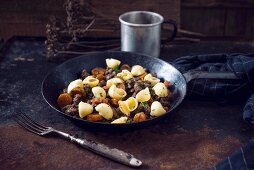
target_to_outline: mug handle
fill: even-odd
[[[173,32],[171,36],[165,40],[163,40],[163,44],[164,43],[171,41],[176,37],[178,30],[177,24],[176,21],[169,19],[168,19],[162,23],[165,24],[163,23],[173,25]]]

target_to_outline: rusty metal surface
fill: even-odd
[[[54,136],[46,137],[42,137],[32,134],[21,128],[8,117],[13,111],[22,111],[30,115],[35,119],[43,123],[72,134],[77,134],[81,137],[86,137],[105,144],[124,150],[133,154],[145,163],[140,169],[208,169],[246,143],[252,138],[254,138],[253,128],[246,124],[242,120],[242,110],[244,102],[228,101],[197,101],[186,99],[172,117],[156,125],[134,131],[114,133],[94,131],[89,131],[83,128],[77,127],[59,114],[55,112],[44,102],[40,92],[41,81],[47,73],[58,64],[45,62],[45,48],[42,41],[32,40],[16,40],[11,43],[0,63],[0,75],[1,79],[0,84],[0,108],[1,112],[0,121],[0,161],[1,169],[130,169],[130,168],[108,160],[70,143]],[[189,55],[220,52],[252,52],[254,48],[246,45],[239,45],[231,43],[199,43],[201,44],[185,45],[165,48],[162,55],[164,60],[171,61],[175,58],[184,55]]]

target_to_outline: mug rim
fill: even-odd
[[[130,26],[142,26],[140,27],[144,26],[143,27],[153,26],[160,25],[164,20],[163,16],[157,13],[149,11],[131,11],[124,13],[119,16],[119,21],[124,24]],[[151,24],[141,24],[131,23],[124,20],[123,21],[123,17],[125,17],[127,15],[135,13],[133,14],[138,13],[143,13],[155,16],[159,18],[159,21]]]

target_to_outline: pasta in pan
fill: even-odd
[[[81,79],[77,79],[77,80],[71,82],[68,87],[67,90],[68,93],[72,93],[70,92],[72,91],[76,88],[81,88],[82,90],[84,86],[82,80]]]
[[[98,87],[93,87],[92,90],[92,92],[95,98],[100,98],[105,99],[106,98],[106,94],[105,90],[101,87],[97,86]]]
[[[113,124],[126,123],[126,122],[128,118],[126,117],[120,117],[122,118],[115,119],[115,120],[111,122]]]
[[[160,80],[160,79],[157,78],[152,76],[151,74],[147,74],[144,78],[145,81],[149,81],[150,82],[152,86],[154,86],[161,81]]]
[[[126,96],[128,94],[125,92],[126,91],[120,88],[117,88],[116,85],[113,84],[109,89],[108,91],[108,95],[112,98],[118,100],[119,100]]]
[[[83,81],[84,84],[88,84],[90,87],[94,87],[98,85],[99,82],[100,81],[92,76],[87,76],[89,77],[86,77]]]
[[[131,72],[127,70],[122,70],[122,72],[118,73],[117,76],[121,78],[125,81],[129,79],[133,78],[133,76]]]
[[[142,90],[136,94],[136,98],[138,101],[139,102],[145,102],[149,101],[151,97],[150,92],[148,87],[146,87],[146,88]]]
[[[134,65],[136,66],[133,66],[131,70],[131,74],[134,76],[139,76],[145,73],[145,71],[143,67],[139,65]]]
[[[166,111],[163,107],[160,102],[156,101],[154,101],[151,106],[151,113],[149,113],[153,116],[160,116],[164,114],[165,112],[166,114]]]
[[[115,68],[120,65],[121,62],[118,60],[110,58],[111,59],[106,59],[106,63],[109,68]]]
[[[170,83],[166,80],[163,82],[158,78],[155,73],[151,73],[145,68],[139,65],[130,66],[126,64],[121,65],[121,61],[111,58],[106,59],[106,68],[96,67],[89,72],[84,69],[81,73],[81,77],[79,77],[75,80],[69,83],[66,89],[64,89],[58,97],[57,102],[62,111],[73,116],[76,116],[87,121],[100,122],[107,122],[113,124],[129,123],[134,122],[139,122],[163,115],[170,109],[170,102],[172,99],[171,91],[169,89]]]
[[[98,105],[95,107],[96,112],[97,110],[101,116],[108,120],[112,119],[113,115],[113,113],[112,109],[108,104],[102,103]]]
[[[110,87],[114,84],[115,85],[123,83],[123,80],[119,78],[114,78],[107,80],[106,86],[109,87]]]
[[[87,103],[85,103],[81,101],[78,106],[79,114],[80,117],[82,118],[92,113],[93,111],[93,106]]]
[[[168,90],[164,83],[157,83],[153,88],[154,91],[156,95],[158,95],[160,97],[166,97],[168,94]]]

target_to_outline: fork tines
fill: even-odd
[[[30,118],[30,117],[23,113],[17,113],[13,115],[14,120],[21,126],[30,131],[31,132],[32,132],[39,135],[43,135],[43,131],[44,133],[47,129],[48,128],[36,122]]]

